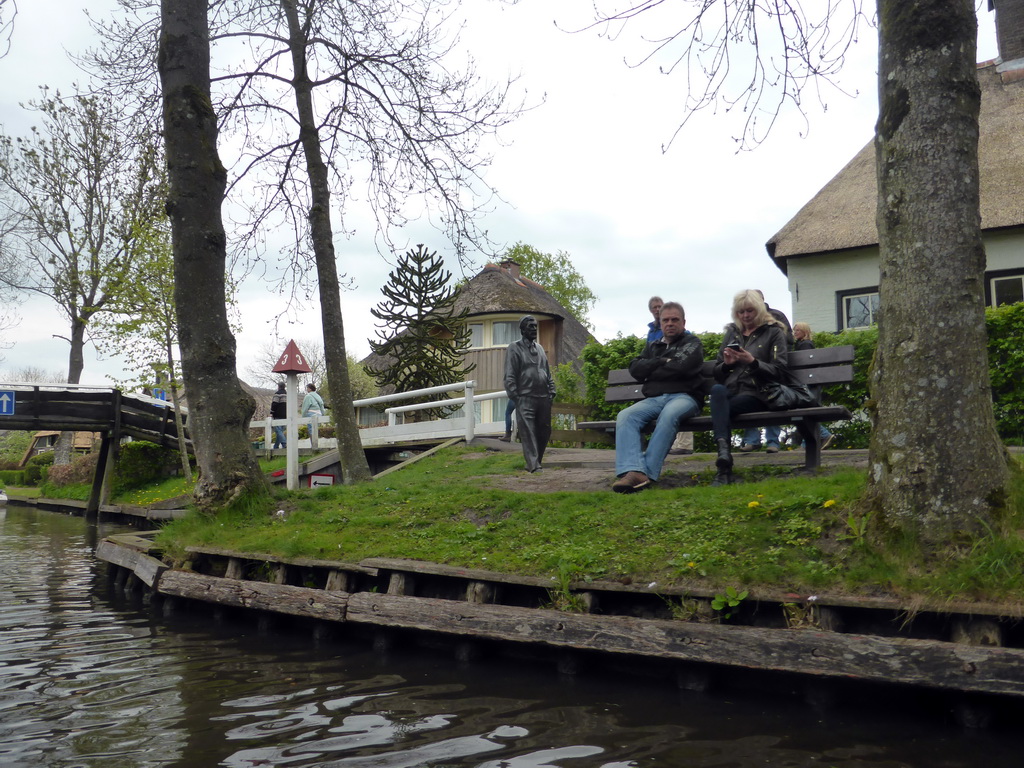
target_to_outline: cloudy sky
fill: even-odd
[[[741,288],[760,287],[772,305],[790,311],[786,279],[768,258],[764,245],[871,137],[877,111],[875,30],[866,27],[838,79],[843,91],[824,89],[821,103],[810,91],[804,101],[807,120],[791,110],[781,117],[767,140],[755,151],[739,151],[735,138],[742,130],[742,114],[706,111],[695,115],[664,153],[682,118],[686,84],[682,76],[662,74],[655,65],[633,66],[645,53],[641,26],[628,28],[613,41],[591,31],[567,32],[584,26],[593,5],[587,1],[522,0],[511,6],[473,0],[463,38],[483,73],[495,79],[517,73],[528,100],[544,102],[507,129],[486,177],[505,200],[481,223],[499,245],[523,241],[544,252],[566,251],[599,300],[590,317],[598,340],[639,333],[647,322],[646,299],[654,292],[685,305],[690,330],[718,330],[727,320],[732,295]],[[17,105],[36,96],[39,84],[69,91],[71,83],[84,77],[68,62],[67,51],[81,51],[91,40],[82,8],[99,17],[109,0],[22,0],[9,53],[0,62],[0,121],[6,134],[22,133],[32,120]],[[369,310],[377,304],[391,264],[374,248],[373,225],[356,209],[348,209],[356,228],[353,238],[336,241],[340,269],[353,283],[342,299],[348,351],[361,357],[368,353],[374,325]],[[319,307],[311,301],[296,315],[274,322],[286,303],[258,280],[249,280],[241,291],[238,366],[243,375],[267,340],[282,350],[288,339],[320,336]],[[20,306],[21,323],[2,337],[12,348],[0,350],[0,379],[27,365],[66,374],[68,345],[54,335],[68,332],[53,303],[38,299]],[[119,361],[88,349],[83,383],[109,383],[108,375],[122,376]],[[426,245],[447,254],[443,237],[419,223],[395,235],[399,246]],[[996,57],[992,17],[981,2],[979,59]],[[447,267],[462,276],[454,260]],[[476,255],[478,269],[487,259]]]

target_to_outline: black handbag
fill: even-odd
[[[818,404],[816,398],[807,385],[793,381],[787,384],[774,381],[763,384],[760,390],[760,397],[769,410],[788,410],[796,408],[810,407]]]

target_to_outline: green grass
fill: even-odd
[[[5,489],[9,496],[17,496],[27,498],[39,498],[41,495],[41,491],[38,487],[28,486],[18,486],[8,485]]]
[[[887,594],[943,599],[1015,600],[1024,588],[1024,541],[1016,534],[989,534],[942,557],[921,558],[913,549],[874,545],[856,511],[866,482],[862,471],[844,471],[810,477],[778,476],[726,487],[657,488],[634,495],[593,492],[530,493],[495,489],[493,477],[521,472],[521,457],[508,454],[480,456],[479,452],[452,448],[372,483],[290,492],[276,490],[272,508],[227,512],[212,518],[195,515],[168,525],[158,539],[172,556],[192,545],[357,562],[366,557],[401,557],[519,574],[712,588],[768,588],[782,591]]]

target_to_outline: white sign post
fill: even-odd
[[[288,490],[294,490],[298,488],[298,414],[299,409],[298,396],[298,374],[289,372],[286,376],[286,385],[287,407],[286,416],[287,420],[286,429],[286,486]]]
[[[288,490],[298,490],[298,420],[299,412],[298,389],[298,374],[312,372],[293,340],[287,345],[272,372],[286,374],[287,419],[286,430],[286,486]]]

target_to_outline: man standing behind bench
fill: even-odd
[[[642,353],[629,364],[629,373],[642,384],[642,392],[645,398],[620,412],[616,421],[616,480],[611,487],[617,493],[632,493],[643,489],[658,480],[663,463],[676,435],[679,423],[698,414],[703,404],[704,388],[702,369],[704,358],[702,343],[697,336],[685,330],[685,314],[682,306],[676,302],[667,302],[662,307],[660,323],[664,338],[648,343]],[[646,453],[643,449],[641,432],[652,421],[656,422]]]

